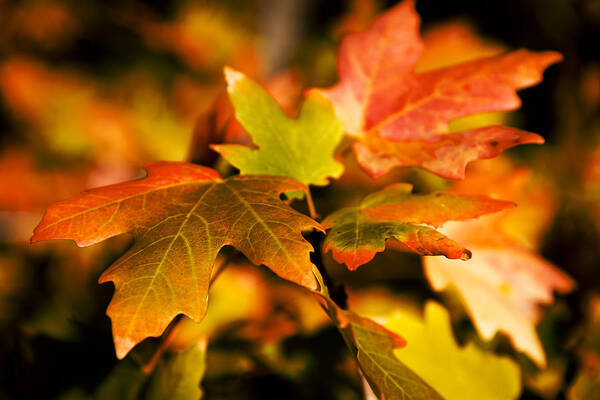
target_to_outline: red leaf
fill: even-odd
[[[554,52],[533,53],[525,50],[479,59],[419,74],[413,72],[416,63],[424,48],[418,32],[419,20],[412,1],[406,0],[385,13],[366,31],[348,36],[342,43],[338,58],[339,84],[323,91],[334,104],[338,116],[343,122],[348,133],[359,137],[355,147],[359,163],[374,177],[381,176],[395,166],[420,166],[446,178],[459,179],[463,177],[465,165],[475,159],[494,157],[502,150],[523,143],[540,143],[544,140],[537,135],[508,128],[494,127],[449,134],[449,122],[462,117],[483,112],[514,110],[521,105],[515,91],[541,82],[543,69],[561,59],[561,55]]]

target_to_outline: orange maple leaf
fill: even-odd
[[[134,345],[147,337],[160,335],[174,317],[181,312],[199,322],[206,312],[212,266],[221,248],[230,244],[241,251],[256,265],[265,264],[280,276],[311,289],[317,287],[309,257],[312,247],[301,235],[302,230],[321,229],[318,223],[290,208],[278,198],[281,193],[291,190],[302,190],[305,186],[292,178],[258,175],[236,176],[224,180],[212,169],[192,164],[176,162],[158,162],[147,165],[148,174],[145,178],[90,190],[79,197],[50,205],[31,242],[52,239],[74,239],[79,246],[87,246],[122,233],[132,233],[135,239],[133,247],[100,276],[100,283],[111,281],[115,283],[116,291],[108,310],[112,320],[117,356],[122,359]]]
[[[524,50],[478,59],[418,74],[414,72],[415,66],[423,51],[423,43],[419,34],[419,19],[412,0],[406,0],[380,16],[368,30],[347,36],[342,42],[338,57],[339,83],[323,92],[334,104],[337,115],[343,122],[348,133],[357,137],[354,147],[359,164],[373,177],[382,176],[395,166],[419,166],[448,179],[463,179],[465,166],[472,160],[495,157],[504,149],[523,143],[543,143],[543,138],[535,134],[508,127],[491,126],[450,134],[448,125],[452,120],[478,113],[513,110],[521,106],[516,90],[537,84],[542,78],[542,72],[547,66],[561,60],[561,55],[555,52],[534,53]]]

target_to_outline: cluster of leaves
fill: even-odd
[[[0,77],[0,129],[17,132],[0,155],[0,249],[0,396],[87,398],[278,398],[505,399],[523,396],[595,398],[599,382],[598,305],[593,268],[595,231],[580,226],[600,226],[598,208],[599,152],[582,139],[524,154],[536,170],[521,166],[501,152],[519,144],[544,143],[540,135],[507,126],[515,122],[507,112],[522,106],[517,91],[540,83],[545,68],[563,59],[557,52],[508,51],[501,45],[480,39],[464,21],[421,31],[415,1],[404,0],[379,15],[376,1],[348,0],[350,10],[332,35],[341,41],[336,57],[322,35],[303,43],[306,60],[295,60],[302,69],[277,72],[271,57],[291,43],[272,43],[274,54],[259,53],[251,10],[269,2],[223,2],[121,5],[108,9],[99,2],[26,1],[0,4]],[[563,132],[600,132],[593,104],[600,104],[600,71],[591,67],[582,78],[577,110],[571,82],[564,82],[558,101]],[[585,307],[584,324],[569,319],[575,309]],[[258,28],[268,39],[274,28],[264,21]],[[277,21],[279,8],[274,6],[262,18]],[[570,309],[553,293],[570,294]],[[575,281],[552,262],[573,273],[581,290],[574,291]],[[106,57],[89,54],[90,44]],[[573,214],[586,224],[574,227]]]
[[[265,265],[281,277],[313,292],[342,334],[372,390],[382,398],[462,398],[466,392],[463,386],[449,386],[443,376],[448,368],[464,368],[456,382],[467,382],[477,374],[481,388],[471,387],[476,398],[515,398],[519,392],[519,371],[514,362],[475,347],[455,349],[444,309],[435,303],[427,306],[424,322],[411,323],[394,319],[393,331],[350,310],[336,294],[332,298],[322,262],[311,263],[310,252],[331,251],[334,259],[354,270],[384,250],[387,241],[422,256],[445,256],[448,260],[487,257],[497,271],[530,265],[523,273],[549,277],[536,285],[529,281],[513,288],[516,310],[492,303],[499,289],[480,287],[452,263],[450,275],[444,275],[445,264],[426,261],[434,289],[440,290],[455,283],[483,339],[491,339],[499,329],[510,335],[514,345],[543,367],[546,361],[535,332],[535,318],[531,317],[520,326],[506,322],[527,309],[535,314],[538,303],[547,302],[552,290],[570,291],[573,283],[565,275],[523,250],[522,256],[499,250],[493,255],[484,249],[470,250],[434,228],[447,222],[468,220],[513,207],[514,203],[461,192],[414,195],[410,184],[396,183],[367,196],[357,205],[335,211],[319,224],[309,185],[325,186],[345,172],[339,156],[352,149],[360,166],[375,179],[386,174],[394,167],[416,166],[448,179],[463,179],[468,162],[497,156],[502,150],[519,144],[544,142],[537,134],[497,125],[450,133],[449,123],[457,118],[484,112],[513,110],[521,104],[514,91],[540,82],[543,69],[562,58],[555,52],[534,53],[520,50],[415,74],[415,65],[424,49],[413,1],[405,0],[377,18],[369,29],[343,38],[338,57],[339,83],[330,89],[310,89],[296,118],[290,118],[266,90],[242,73],[226,67],[227,89],[236,120],[255,145],[219,144],[211,147],[240,172],[225,179],[215,169],[183,162],[158,162],[147,165],[145,178],[90,190],[78,197],[50,205],[31,242],[53,239],[72,239],[80,246],[88,246],[127,232],[135,238],[132,247],[101,275],[100,282],[112,281],[116,289],[109,308],[117,357],[124,358],[134,346],[146,338],[160,336],[179,313],[200,323],[206,314],[214,265],[223,246],[232,246],[255,265]],[[180,368],[197,357],[198,346],[181,354],[157,374],[176,381]],[[428,345],[418,346],[427,336],[416,332],[425,329],[442,352],[457,353],[444,359],[452,365],[438,364]],[[311,217],[301,214],[279,198],[283,195],[290,200],[306,198]],[[325,234],[324,242],[310,242],[301,234],[314,230]],[[185,376],[180,384],[194,391],[193,376]],[[345,132],[349,140],[339,147]]]

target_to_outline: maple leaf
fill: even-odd
[[[483,112],[514,110],[521,105],[515,91],[538,83],[545,67],[562,59],[559,53],[551,52],[534,53],[524,50],[483,58],[418,74],[413,73],[416,63],[423,51],[423,44],[419,34],[419,19],[412,0],[408,0],[399,4],[378,18],[367,31],[347,36],[341,44],[338,57],[339,83],[330,89],[316,89],[332,100],[337,115],[343,121],[346,132],[357,137],[354,147],[360,165],[374,177],[379,177],[395,166],[418,166],[446,178],[462,180],[466,163],[477,159],[494,157],[503,150],[518,144],[543,142],[542,138],[535,134],[501,126],[491,126],[449,134],[449,122],[462,117]]]
[[[248,132],[259,149],[255,149],[240,145],[216,145],[212,147],[243,174],[266,174],[292,177],[307,185],[311,184],[324,186],[328,184],[328,177],[337,178],[343,173],[343,165],[333,159],[333,154],[343,135],[343,128],[341,123],[336,117],[331,104],[325,97],[316,92],[309,94],[300,111],[297,119],[290,119],[271,96],[258,84],[239,72],[226,67],[225,72],[230,98],[235,109],[236,118]]]
[[[341,209],[327,217],[323,222],[324,229],[331,229],[325,239],[324,252],[331,250],[334,258],[338,262],[346,264],[350,270],[354,270],[372,259],[376,253],[384,250],[386,240],[392,238],[400,242],[413,252],[423,255],[444,255],[449,258],[469,259],[472,255],[469,250],[433,229],[419,224],[438,226],[450,220],[466,220],[514,206],[514,203],[496,200],[483,196],[465,196],[441,193],[422,195],[411,195],[412,185],[403,183],[391,185],[380,191],[371,194],[361,201],[360,206]]]
[[[402,337],[371,320],[348,310],[343,310],[338,306],[324,293],[317,293],[322,300],[324,308],[339,330],[347,344],[353,353],[361,370],[373,390],[379,398],[391,400],[431,400],[442,399],[439,393],[408,367],[394,356],[394,350],[406,345],[406,341]]]
[[[467,237],[464,241],[473,251],[472,260],[462,263],[428,257],[423,260],[425,272],[433,288],[438,292],[453,286],[457,289],[474,324],[481,337],[490,341],[499,330],[506,333],[515,347],[525,353],[540,366],[545,366],[546,362],[544,351],[535,328],[540,316],[537,304],[552,304],[554,289],[564,294],[573,288],[573,281],[565,274],[536,254],[515,244],[502,246],[473,243]],[[465,231],[479,232],[482,236],[486,236],[484,221],[454,223],[444,227],[443,232],[454,237],[463,237]]]
[[[499,330],[507,335],[516,349],[521,350],[540,366],[545,366],[545,354],[536,331],[536,326],[542,314],[537,304],[553,304],[553,290],[563,293],[571,291],[575,283],[568,276],[536,253],[535,249],[545,228],[551,220],[555,206],[552,193],[543,181],[533,179],[528,169],[515,167],[503,157],[493,160],[481,161],[472,165],[466,180],[453,183],[451,190],[456,193],[467,194],[476,192],[515,200],[519,207],[481,218],[476,221],[448,223],[442,230],[443,234],[449,235],[469,247],[473,252],[473,258],[467,262],[457,263],[450,260],[427,258],[423,260],[426,275],[434,290],[456,289],[481,338],[491,340]]]
[[[427,301],[422,317],[403,305],[397,297],[387,297],[384,301],[389,304],[388,311],[367,312],[370,298],[367,294],[350,297],[350,302],[354,310],[358,312],[365,310],[364,315],[374,319],[393,332],[401,334],[406,341],[406,346],[394,350],[393,355],[448,400],[473,399],[491,400],[496,399],[514,399],[518,397],[521,385],[520,371],[518,365],[507,357],[499,356],[488,350],[484,350],[472,342],[460,347],[454,338],[449,315],[444,307],[433,301]],[[447,372],[452,370],[451,377]]]
[[[225,89],[214,102],[211,108],[197,119],[194,130],[189,159],[196,163],[204,165],[213,165],[219,155],[210,149],[210,144],[250,144],[251,140],[249,135],[234,117],[234,109]],[[297,112],[298,105],[302,92],[302,86],[300,78],[294,70],[286,70],[264,81],[265,88],[281,107],[288,116]]]
[[[265,264],[281,277],[310,288],[317,287],[308,255],[313,247],[301,237],[301,231],[320,227],[318,223],[290,208],[279,200],[279,194],[285,191],[300,190],[305,186],[291,178],[268,176],[237,176],[222,180],[216,171],[192,164],[176,162],[158,162],[147,165],[148,174],[146,178],[90,190],[77,198],[50,205],[31,242],[52,239],[74,239],[79,246],[88,246],[115,235],[131,232],[135,239],[133,247],[100,276],[100,283],[111,281],[115,283],[116,291],[108,310],[112,320],[117,357],[121,358],[137,343],[147,337],[160,335],[175,315],[182,313],[197,321],[201,320],[206,312],[208,289],[212,266],[219,251],[224,245],[232,245],[242,252],[256,265]]]

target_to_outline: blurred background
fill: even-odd
[[[109,320],[104,313],[113,291],[111,284],[97,285],[98,275],[128,247],[128,238],[119,237],[82,249],[67,241],[28,245],[30,235],[50,203],[72,197],[84,189],[142,176],[141,167],[152,160],[186,160],[214,166],[225,174],[233,172],[206,146],[211,143],[249,143],[249,137],[233,119],[221,68],[228,64],[262,82],[288,113],[293,116],[304,88],[328,86],[336,82],[336,50],[343,35],[365,29],[377,14],[396,2],[371,0],[302,0],[138,1],[0,0],[0,399],[138,398],[145,389],[144,376],[139,370],[156,348],[156,340],[147,340],[124,361],[116,363]],[[541,85],[519,92],[524,104],[518,111],[465,118],[452,124],[455,129],[500,122],[538,133],[548,141],[544,146],[523,146],[494,161],[474,164],[465,183],[449,183],[422,171],[407,169],[373,182],[347,157],[347,174],[332,186],[316,190],[315,201],[322,216],[389,182],[410,180],[420,192],[447,189],[491,195],[524,204],[518,213],[507,216],[497,228],[572,276],[577,288],[544,307],[538,328],[549,364],[542,370],[510,348],[502,336],[485,345],[517,357],[523,371],[523,398],[600,398],[598,367],[600,363],[600,189],[600,0],[465,1],[421,0],[416,2],[427,50],[417,66],[419,72],[511,49],[556,50],[564,54],[564,62],[549,68]],[[209,339],[203,388],[206,398],[359,399],[364,389],[343,342],[312,299],[261,268],[250,267],[242,259],[224,273],[211,292],[210,316],[199,327],[188,321],[182,324],[173,346]],[[358,308],[382,307],[394,300],[418,307],[429,297],[447,303],[459,343],[477,336],[456,295],[431,290],[419,257],[390,251],[377,256],[372,266],[349,273],[324,256],[329,273],[347,288]],[[576,383],[599,397],[576,397]]]

